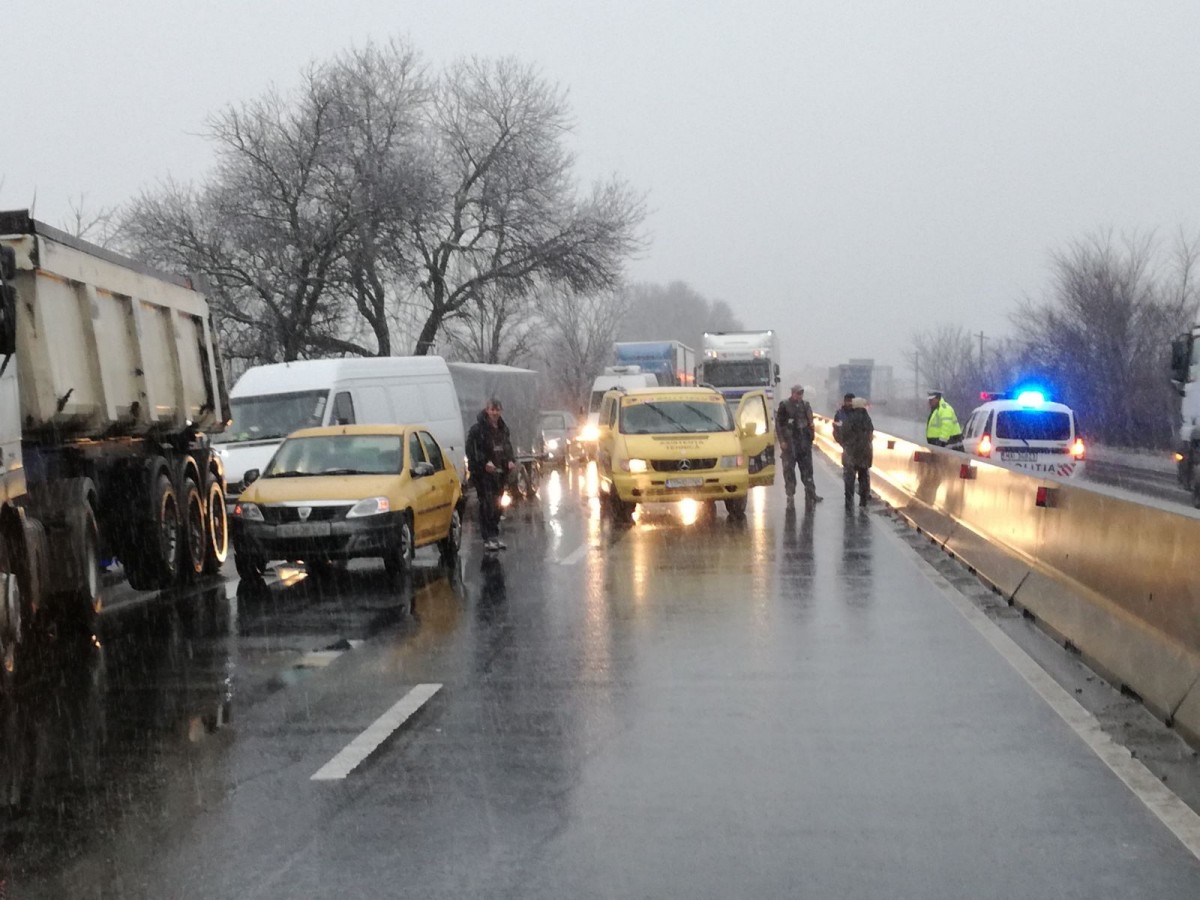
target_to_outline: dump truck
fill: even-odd
[[[217,343],[206,297],[190,279],[160,273],[32,219],[26,211],[0,212],[0,671],[11,677],[23,642],[41,619],[91,624],[101,605],[102,568],[124,577],[135,590],[157,590],[219,570],[227,555],[224,470],[207,437],[225,426],[228,404]]]

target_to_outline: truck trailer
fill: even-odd
[[[661,386],[687,386],[695,383],[696,356],[694,350],[678,341],[664,340],[658,341],[616,342],[612,348],[615,367],[637,366],[641,371],[655,375]]]
[[[0,671],[0,677],[12,676],[30,630],[43,619],[92,626],[101,606],[101,566],[118,563],[133,589],[155,590],[220,569],[228,550],[224,473],[207,437],[225,426],[228,404],[217,344],[206,297],[190,280],[160,273],[32,219],[26,211],[0,212]]]

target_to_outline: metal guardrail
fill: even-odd
[[[1200,517],[1184,508],[1175,511],[1140,503],[1080,484],[1046,480],[950,451],[875,432],[873,488],[903,517],[964,563],[1012,603],[1036,617],[1045,628],[1078,651],[1101,674],[1139,696],[1148,708],[1176,727],[1193,745],[1200,745],[1200,537]],[[840,464],[840,448],[832,441],[830,421],[821,417],[817,437],[821,449]]]

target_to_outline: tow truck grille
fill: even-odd
[[[673,460],[651,460],[651,466],[655,471],[664,472],[693,471],[711,469],[715,467],[717,462],[717,458],[697,458],[695,459]]]

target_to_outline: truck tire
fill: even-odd
[[[178,567],[185,579],[193,580],[203,575],[210,542],[207,519],[204,503],[199,487],[193,478],[189,476],[184,478],[182,494],[180,498],[181,524],[179,546],[180,556]]]
[[[225,493],[219,478],[210,473],[206,480],[205,496],[206,501],[208,545],[204,565],[204,573],[211,575],[218,573],[228,557],[229,547],[229,535],[227,513],[225,505]]]
[[[39,521],[22,517],[9,520],[0,532],[4,567],[11,577],[4,580],[4,591],[0,598],[3,607],[0,611],[0,690],[7,690],[19,676],[23,667],[22,662],[39,611],[47,573],[46,564],[47,547],[44,530]]]
[[[178,498],[166,472],[153,466],[147,466],[150,473],[148,491],[134,500],[135,515],[141,514],[135,525],[135,544],[130,550],[131,559],[126,562],[126,573],[131,586],[139,590],[163,589],[172,585],[178,576],[180,519]]]
[[[99,528],[95,511],[90,503],[85,503],[83,507],[69,515],[67,532],[70,542],[70,576],[73,587],[64,597],[65,604],[61,610],[62,624],[91,633],[95,630],[96,619],[101,609],[100,554]]]

